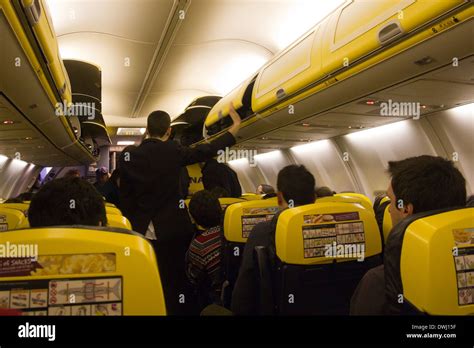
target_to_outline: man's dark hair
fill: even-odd
[[[217,226],[221,224],[222,214],[222,209],[219,202],[218,198],[214,194],[207,190],[202,190],[197,192],[193,195],[189,204],[189,211],[191,215],[197,224],[205,228],[209,228]]]
[[[277,184],[277,188],[279,192],[282,192],[283,196],[287,203],[293,202],[294,206],[304,205],[314,203],[315,199],[315,181],[314,177],[303,165],[299,166],[295,165],[289,165],[284,168],[278,173]]]
[[[150,136],[155,137],[161,137],[165,135],[171,124],[171,120],[169,114],[164,111],[158,110],[153,112],[148,116],[147,123],[147,130]]]
[[[464,177],[451,161],[438,157],[423,155],[424,156],[413,157],[398,161],[390,161],[388,170],[391,176],[391,184],[396,200],[402,200],[404,205],[413,204],[413,213],[417,213],[444,208],[465,206],[466,202],[466,189]]]
[[[36,193],[31,202],[28,212],[28,216],[31,227],[40,227],[64,225],[83,225],[98,226],[101,222],[104,227],[107,223],[106,212],[103,198],[93,185],[83,179],[74,177],[56,179],[46,184]]]
[[[323,186],[321,187],[316,188],[315,193],[317,198],[332,196],[334,196],[334,191],[332,191],[329,187]]]

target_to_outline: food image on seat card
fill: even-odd
[[[458,291],[458,305],[470,305],[474,304],[474,248],[458,248],[458,255],[454,257],[454,262],[456,273],[456,283]]]
[[[277,206],[273,207],[248,208],[243,209],[241,221],[242,221],[242,237],[247,239],[252,230],[258,223],[267,221],[271,220],[276,213],[277,213],[279,208]]]

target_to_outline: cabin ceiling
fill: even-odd
[[[175,119],[194,98],[206,95],[224,96],[276,54],[306,32],[341,1],[311,0],[117,0],[100,1],[78,0],[47,0],[57,36],[62,58],[83,60],[98,65],[102,70],[102,89],[103,115],[108,126],[145,126],[147,116],[152,110],[163,109]],[[184,17],[174,25],[172,19],[181,10]]]

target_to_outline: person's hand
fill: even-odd
[[[228,131],[235,137],[238,132],[240,128],[241,120],[240,116],[236,111],[232,103],[232,101],[229,106],[229,114],[233,122],[233,124],[229,129]]]

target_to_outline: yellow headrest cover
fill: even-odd
[[[374,214],[358,202],[321,202],[319,199],[316,203],[286,210],[279,217],[276,230],[276,253],[280,260],[289,264],[299,264],[303,265],[350,261],[357,259],[364,259],[381,253],[381,240],[380,235]]]
[[[104,228],[90,229],[86,227],[69,227],[39,228],[0,233],[0,278],[0,307],[15,308],[23,311],[30,315],[165,315],[166,311],[161,282],[154,252],[150,243],[140,235],[116,231]]]
[[[465,208],[438,214],[419,219],[410,224],[405,231],[400,263],[404,297],[408,301],[419,310],[434,315],[463,315],[474,314],[474,208]]]
[[[17,229],[24,228],[28,226],[28,221],[24,213],[19,210],[6,208],[2,205],[0,208],[0,232],[4,231]]]
[[[276,197],[265,200],[260,200],[246,201],[230,205],[226,211],[224,221],[224,235],[227,241],[246,243],[249,234],[253,227],[260,222],[266,221],[272,218],[279,210],[278,205],[277,198]]]

